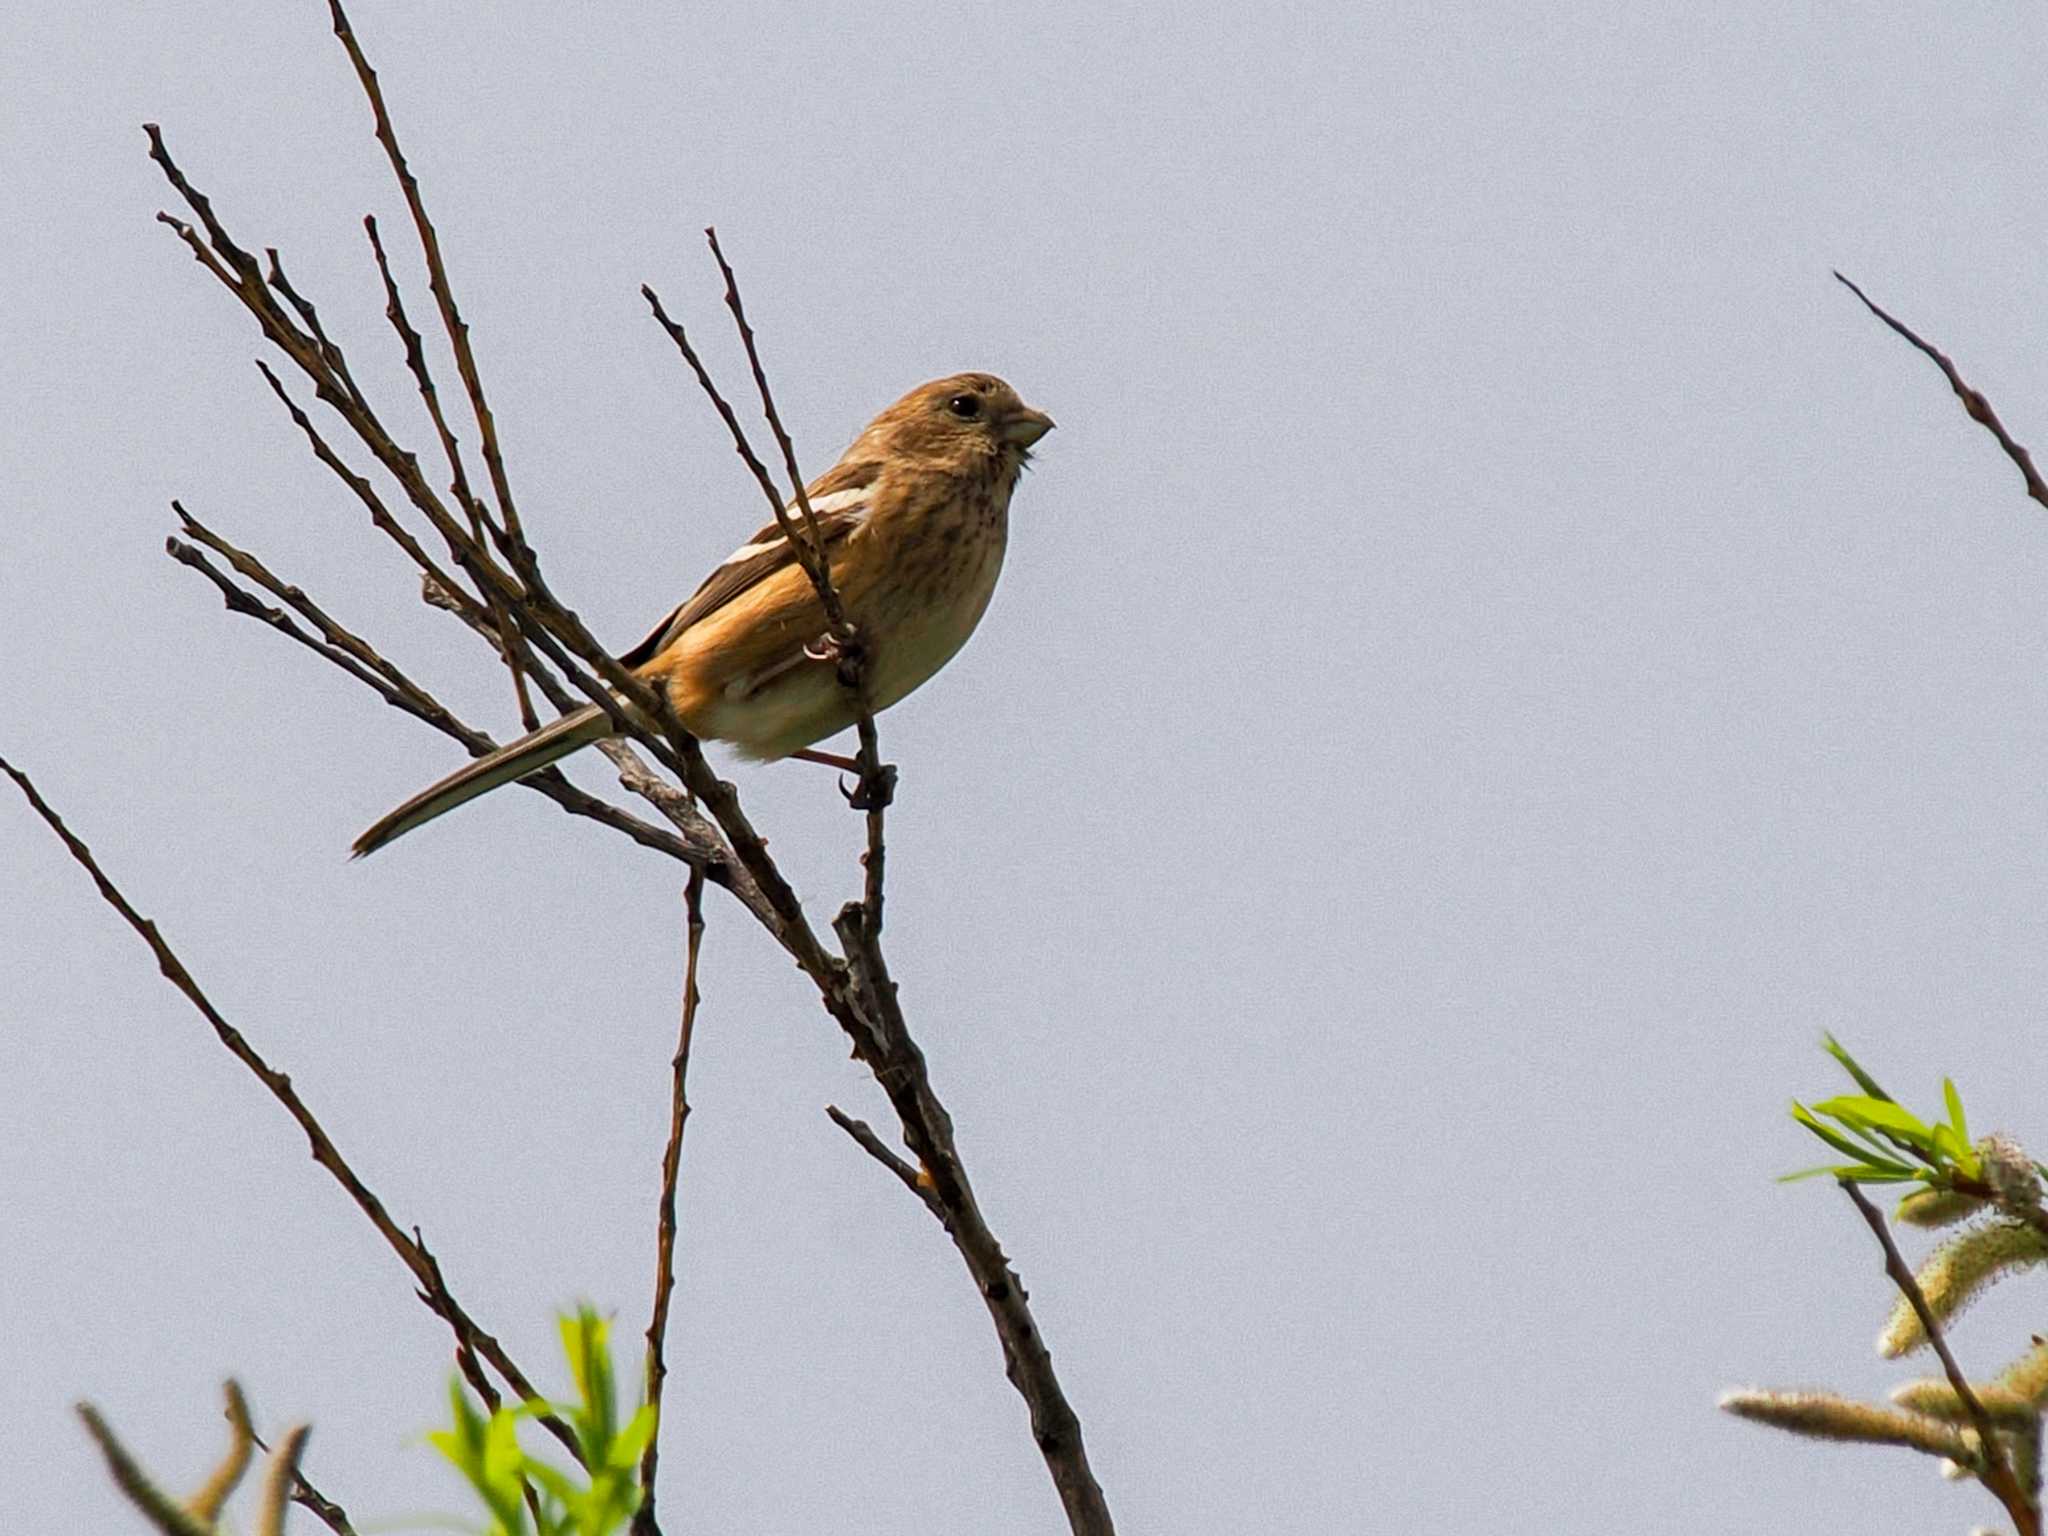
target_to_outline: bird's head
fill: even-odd
[[[963,373],[928,382],[902,397],[873,421],[862,436],[863,444],[887,455],[901,455],[967,465],[994,460],[1016,466],[1028,459],[1030,448],[1055,426],[1049,415],[1027,406],[1010,385],[988,373]]]

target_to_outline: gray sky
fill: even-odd
[[[2039,1139],[2048,953],[2048,524],[1934,375],[1829,279],[1837,265],[1950,349],[2026,440],[2043,438],[2041,10],[2035,5],[575,6],[355,3],[440,224],[529,517],[559,590],[624,646],[758,521],[756,493],[636,295],[652,279],[739,383],[698,230],[721,227],[811,471],[903,388],[965,366],[998,370],[1062,422],[1016,502],[1010,569],[971,647],[882,728],[905,778],[892,824],[892,957],[993,1224],[1024,1274],[1125,1530],[1750,1531],[1962,1529],[1992,1507],[1900,1453],[1827,1451],[1719,1418],[1728,1384],[1889,1385],[1869,1346],[1889,1297],[1868,1238],[1838,1195],[1769,1181],[1810,1158],[1782,1106],[1832,1085],[1814,1040],[1831,1027],[1916,1099],[1956,1072],[1978,1122]],[[316,467],[250,367],[255,329],[149,216],[168,201],[137,126],[151,118],[247,244],[275,243],[423,449],[356,221],[401,214],[321,5],[18,6],[0,60],[6,175],[0,749],[30,769],[232,1017],[294,1080],[480,1317],[557,1388],[551,1312],[583,1295],[642,1327],[680,958],[676,872],[522,794],[494,797],[355,867],[348,838],[455,759],[448,745],[242,619],[159,552],[175,494],[499,731],[510,692]],[[266,1422],[313,1419],[312,1473],[364,1522],[465,1506],[419,1434],[443,1414],[446,1341],[391,1256],[12,794],[0,796],[1,1296],[8,1321],[0,1507],[18,1530],[127,1529],[67,1405],[92,1397],[165,1477],[191,1481],[217,1448],[216,1382],[239,1374]],[[1059,1510],[960,1262],[920,1209],[823,1119],[823,1104],[887,1113],[787,962],[715,900],[692,1094],[664,1500],[677,1530],[1052,1533]],[[852,888],[857,829],[822,772],[791,764],[737,777],[816,913]],[[2039,1326],[2019,1286],[1970,1314],[1957,1347],[1988,1369]]]

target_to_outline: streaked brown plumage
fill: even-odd
[[[898,702],[937,672],[963,645],[987,607],[1003,562],[1009,500],[1031,448],[1054,424],[992,374],[968,373],[937,380],[910,392],[874,419],[832,467],[805,488],[825,544],[832,583],[868,649],[867,688],[877,712]],[[696,736],[732,743],[746,758],[783,758],[852,725],[856,714],[831,661],[819,659],[828,624],[819,598],[776,523],[770,523],[718,567],[693,595],[620,661],[665,691],[677,715]],[[467,800],[527,775],[609,734],[610,720],[592,705],[471,763],[395,809],[356,840],[359,857]]]

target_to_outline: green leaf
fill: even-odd
[[[527,1475],[562,1504],[565,1510],[572,1510],[584,1497],[584,1488],[570,1476],[552,1465],[532,1459],[526,1466]]]
[[[1904,1165],[1879,1152],[1850,1140],[1821,1121],[1814,1112],[1795,1100],[1790,1111],[1795,1120],[1828,1144],[1856,1161],[1858,1167],[1890,1167],[1908,1171]]]
[[[524,1470],[525,1456],[517,1440],[518,1414],[516,1410],[500,1410],[491,1418],[484,1446],[483,1468],[485,1477],[496,1487],[518,1487]]]
[[[1886,1168],[1870,1168],[1855,1170],[1837,1176],[1858,1184],[1885,1184],[1917,1182],[1922,1179],[1922,1171],[1902,1166]]]
[[[1959,1142],[1966,1146],[1969,1142],[1968,1128],[1961,1099],[1952,1079],[1945,1077],[1943,1081],[1944,1097],[1950,1124]]]
[[[1815,1112],[1839,1119],[1860,1121],[1879,1128],[1920,1140],[1931,1139],[1931,1129],[1920,1119],[1894,1101],[1864,1096],[1839,1096],[1813,1105]]]
[[[1853,1177],[1862,1172],[1867,1165],[1817,1165],[1776,1176],[1774,1182],[1785,1183],[1797,1182],[1825,1175],[1836,1178]]]
[[[634,1469],[647,1445],[652,1439],[656,1426],[656,1410],[653,1404],[643,1404],[611,1444],[608,1459],[609,1466],[624,1470]]]
[[[1878,1136],[1901,1150],[1928,1157],[1934,1146],[1931,1128],[1894,1102],[1863,1097],[1842,1097],[1815,1104],[1815,1113],[1831,1117],[1854,1133]]]
[[[1866,1072],[1860,1067],[1847,1051],[1831,1033],[1823,1033],[1823,1048],[1838,1062],[1870,1097],[1891,1102],[1891,1096]]]

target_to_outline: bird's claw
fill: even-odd
[[[872,775],[862,775],[850,789],[843,778],[839,784],[839,790],[851,808],[861,811],[886,809],[892,802],[897,781],[897,768],[892,764],[879,764]]]

